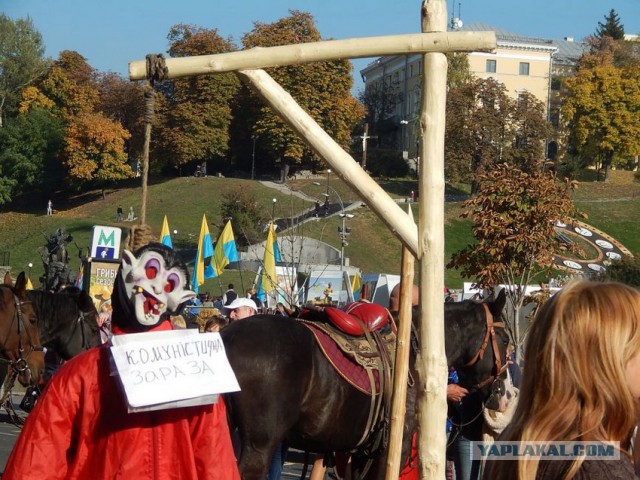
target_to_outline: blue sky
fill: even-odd
[[[88,59],[90,65],[101,71],[113,71],[127,76],[128,61],[143,60],[147,53],[164,53],[167,49],[166,35],[171,26],[180,23],[194,24],[206,28],[216,28],[223,37],[232,36],[239,45],[241,36],[252,29],[254,21],[269,23],[288,15],[290,8],[312,13],[323,37],[335,39],[420,32],[420,0],[207,0],[102,0],[0,0],[0,11],[12,18],[31,16],[37,29],[42,33],[47,49],[47,55],[55,58],[62,49],[75,50]],[[640,34],[640,0],[624,0],[607,2],[600,0],[455,0],[447,0],[450,18],[453,7],[465,23],[481,22],[526,36],[557,39],[569,36],[579,40],[595,32],[597,24],[614,7],[629,34]],[[366,66],[372,59],[354,60],[356,88],[362,87],[358,71]]]

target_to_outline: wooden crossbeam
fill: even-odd
[[[271,47],[260,47],[229,53],[172,58],[165,59],[169,78],[177,78],[186,76],[229,72],[244,69],[260,69],[322,61],[404,54],[422,54],[432,52],[450,52],[493,51],[497,45],[495,32],[438,32],[355,38],[351,39],[323,41]],[[134,80],[147,79],[146,60],[129,62],[129,79]]]

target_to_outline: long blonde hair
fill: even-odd
[[[513,421],[499,440],[528,441],[610,441],[627,442],[634,427],[637,403],[630,391],[626,375],[626,367],[629,361],[640,352],[640,292],[620,283],[598,283],[584,280],[571,283],[547,302],[536,315],[526,344],[524,372],[518,406]],[[537,459],[517,462],[497,461],[487,464],[488,478],[508,478],[535,479],[539,464]],[[572,478],[579,469],[583,460],[578,459],[573,462],[565,478]]]

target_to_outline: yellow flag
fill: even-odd
[[[270,223],[267,239],[265,246],[265,250],[263,262],[262,284],[262,290],[265,292],[272,292],[277,288],[276,277],[276,257],[275,252],[276,238],[275,227],[273,222]]]
[[[26,287],[27,290],[32,290],[34,289],[31,281],[29,277],[27,280]]]

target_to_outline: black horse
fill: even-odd
[[[232,423],[239,431],[241,447],[239,466],[243,480],[259,480],[265,476],[274,450],[283,440],[292,447],[311,452],[349,452],[358,445],[368,421],[370,397],[353,387],[337,373],[318,347],[313,334],[303,323],[280,316],[260,315],[232,323],[221,332],[228,358],[242,390],[226,396]],[[505,357],[508,337],[502,328],[487,328],[488,317],[499,318],[505,303],[503,292],[496,300],[483,304],[470,301],[445,304],[446,351],[449,365],[457,368],[463,387],[481,389],[482,396],[497,407],[497,398],[504,393],[502,361]],[[416,419],[415,408],[416,388],[409,388],[403,454],[409,454],[410,433],[415,430]],[[379,462],[378,477],[384,478],[384,462]],[[493,330],[496,335],[486,341],[488,330]]]
[[[67,360],[87,349],[91,348],[100,344],[100,332],[97,322],[97,312],[92,300],[88,293],[74,287],[69,287],[58,293],[36,290],[29,290],[27,294],[33,305],[38,321],[42,345],[55,351],[63,360]]]

